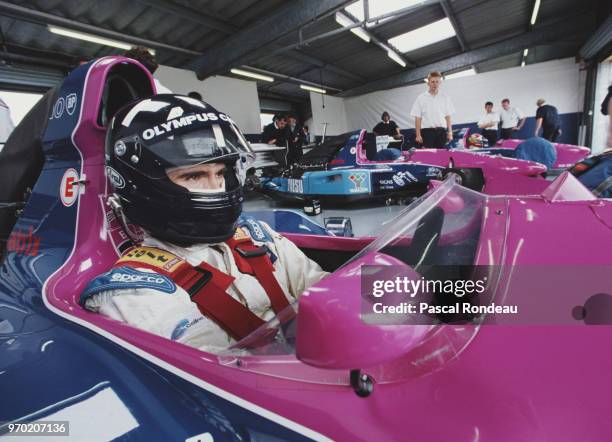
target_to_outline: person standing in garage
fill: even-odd
[[[411,112],[411,116],[415,118],[416,138],[416,143],[427,148],[443,148],[445,144],[453,139],[451,117],[455,110],[451,100],[447,95],[439,91],[439,88],[442,80],[442,76],[439,72],[435,71],[428,74],[428,90],[419,95],[413,105]]]
[[[384,111],[381,116],[382,121],[377,124],[373,129],[374,134],[378,136],[390,136],[396,139],[400,139],[401,137],[400,131],[398,126],[395,121],[391,120],[388,112]]]
[[[514,137],[513,133],[521,130],[525,122],[525,118],[523,113],[518,108],[510,106],[510,100],[506,98],[501,101],[502,109],[500,113],[501,125],[501,139],[509,139]]]
[[[285,116],[276,114],[273,119],[273,122],[265,126],[262,135],[262,142],[265,143],[283,147],[287,147],[287,140],[286,129],[287,121]]]
[[[551,105],[545,104],[545,99],[539,98],[536,103],[538,107],[536,114],[536,126],[534,136],[538,136],[540,128],[543,128],[543,133],[542,137],[551,142],[555,142],[557,138],[561,135],[560,120],[557,108]]]
[[[287,124],[286,131],[287,129],[288,151],[287,160],[289,164],[297,163],[302,158],[303,154],[302,147],[304,143],[304,135],[301,126],[297,124],[297,117],[293,114],[289,114],[287,117]]]
[[[483,137],[486,138],[490,147],[496,144],[498,135],[497,130],[500,120],[500,115],[493,111],[493,103],[489,101],[485,103],[485,112],[480,118],[478,122],[478,127],[481,129]]]

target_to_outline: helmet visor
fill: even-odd
[[[166,177],[166,171],[170,169],[209,163],[233,163],[242,155],[250,153],[250,147],[240,132],[231,121],[225,121],[218,118],[213,121],[193,121],[192,115],[173,120],[146,130],[142,134],[117,141],[115,145],[115,154],[118,159],[130,167],[136,169],[142,174],[152,179],[160,179]]]

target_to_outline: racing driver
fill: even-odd
[[[244,137],[231,119],[204,102],[188,97],[173,95],[159,95],[132,103],[118,112],[110,124],[106,141],[106,171],[114,190],[110,203],[123,221],[127,233],[131,231],[126,221],[143,228],[143,239],[140,245],[127,250],[109,271],[92,280],[81,295],[80,302],[85,308],[155,334],[210,352],[218,352],[242,340],[275,315],[293,315],[291,304],[303,291],[326,275],[319,266],[304,255],[292,242],[275,232],[265,223],[241,216],[248,150]]]

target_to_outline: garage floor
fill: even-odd
[[[392,220],[408,207],[398,205],[386,206],[378,202],[376,207],[368,207],[368,204],[338,206],[333,208],[323,209],[320,215],[308,218],[324,226],[324,219],[330,217],[337,217],[341,216],[350,218],[355,236],[376,236],[384,230],[391,220]],[[244,205],[244,211],[268,209],[268,208],[292,210],[298,213],[304,213],[300,207],[293,207],[277,203],[268,197],[259,194],[249,193]]]

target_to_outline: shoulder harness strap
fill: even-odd
[[[234,278],[203,262],[195,267],[176,255],[162,249],[151,247],[135,247],[128,250],[114,266],[122,266],[147,268],[170,278],[187,292],[202,314],[214,321],[234,339],[238,341],[245,337],[264,324],[263,320],[257,316],[241,303],[226,292]]]
[[[250,236],[242,230],[242,227],[238,227],[234,236],[226,242],[230,247],[236,263],[241,272],[255,276],[264,289],[270,301],[272,308],[277,315],[290,304],[282,288],[273,273],[274,269],[272,261],[270,256],[271,252],[266,245],[258,246],[254,244]]]

